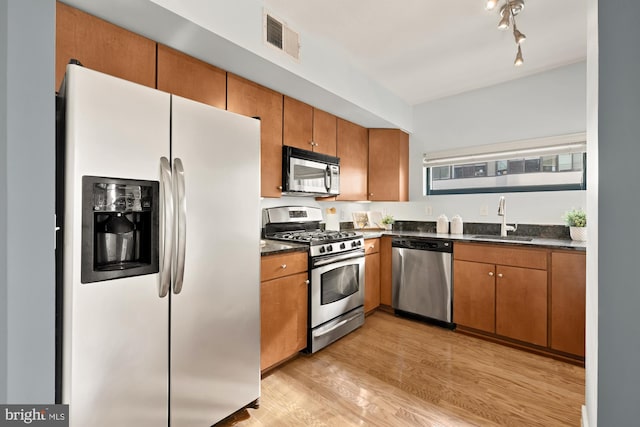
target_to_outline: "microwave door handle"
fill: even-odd
[[[328,165],[325,170],[325,185],[327,192],[331,189],[331,182],[332,180],[330,168]]]

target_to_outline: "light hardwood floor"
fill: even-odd
[[[263,376],[260,408],[245,410],[220,423],[219,426],[340,426],[542,426],[579,426],[581,406],[584,401],[584,368],[507,347],[382,312],[376,312],[367,318],[363,327],[314,355],[302,355]]]

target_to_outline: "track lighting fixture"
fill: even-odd
[[[523,10],[525,5],[524,0],[501,0],[505,2],[499,9],[501,18],[498,24],[498,29],[502,30],[506,30],[513,24],[513,34],[516,45],[518,47],[516,59],[514,65],[519,66],[524,63],[521,48],[521,44],[526,40],[526,36],[516,28],[516,16]],[[486,0],[485,9],[490,10],[495,9],[500,0]]]

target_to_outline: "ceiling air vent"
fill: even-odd
[[[274,47],[284,52],[297,60],[299,59],[299,34],[293,30],[276,18],[269,14],[265,13],[265,41]]]

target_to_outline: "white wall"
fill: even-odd
[[[414,106],[414,131],[410,138],[410,204],[373,203],[371,208],[377,210],[387,210],[399,219],[423,220],[432,221],[443,213],[450,217],[455,214],[461,215],[464,221],[483,222],[498,222],[502,220],[496,215],[499,194],[491,194],[423,196],[423,178],[422,155],[426,152],[581,132],[586,131],[586,63],[582,62],[506,83]],[[568,209],[581,207],[586,209],[586,196],[584,191],[563,192],[511,193],[507,194],[508,222],[536,224],[562,224],[561,216]],[[481,214],[482,208],[489,212],[487,216]],[[430,206],[432,215],[426,214]]]

